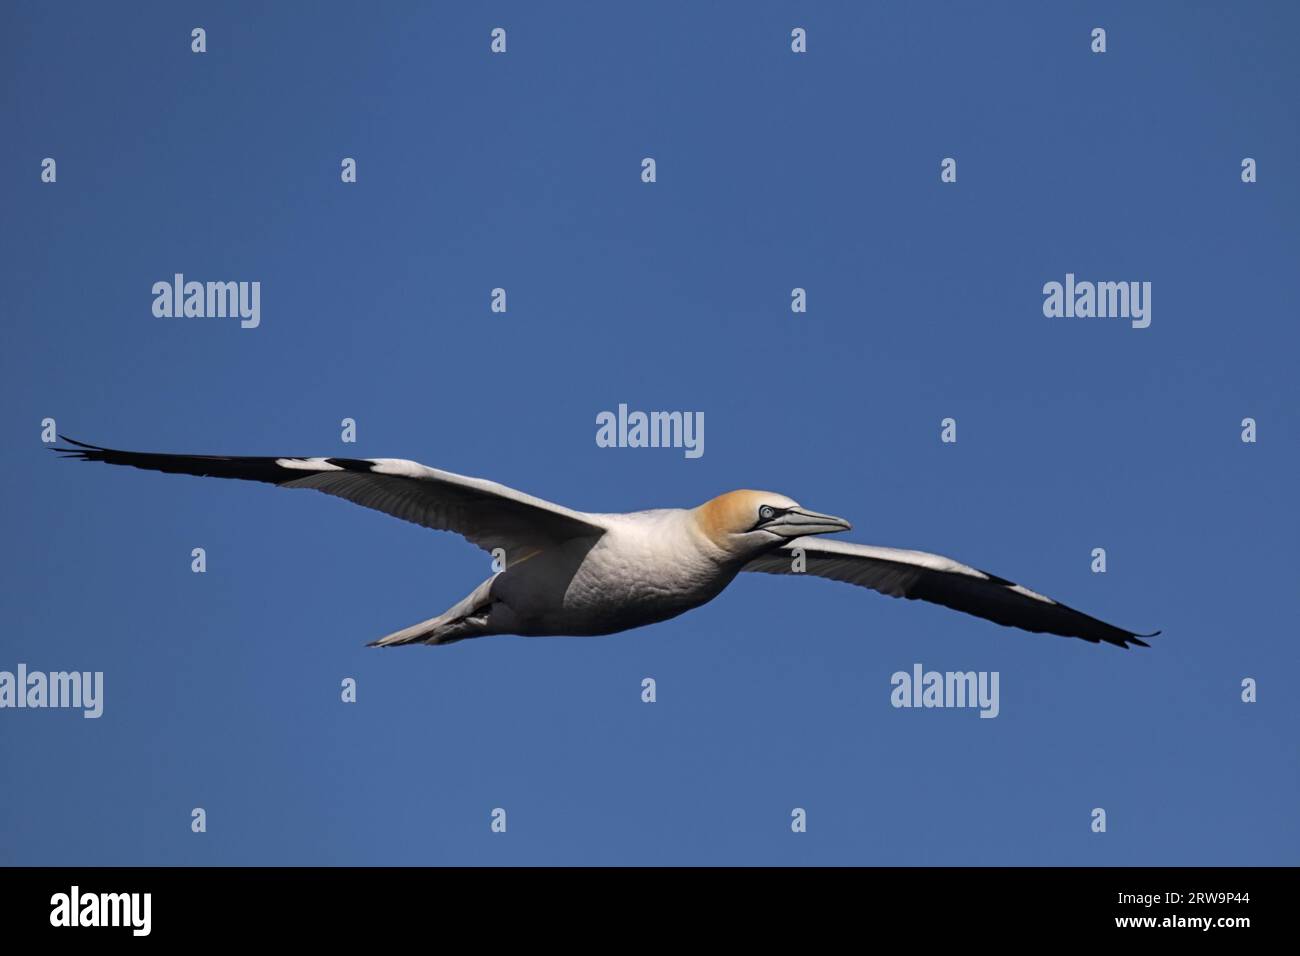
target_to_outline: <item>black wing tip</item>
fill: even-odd
[[[307,459],[288,456],[215,456],[123,451],[87,443],[62,435],[58,435],[64,446],[48,446],[64,458],[105,463],[118,466],[127,466],[155,472],[259,481],[276,485],[282,485],[312,473],[311,469],[294,469],[281,464],[282,461],[302,461]]]
[[[52,444],[46,446],[49,450],[61,454],[65,457],[80,460],[92,460],[92,456],[110,451],[103,447],[79,441],[61,434],[57,436],[58,441],[78,447],[60,447]]]
[[[344,458],[332,458],[325,458],[326,462],[347,471],[370,472],[374,470],[375,462],[368,459]]]
[[[1147,648],[1152,647],[1143,638],[1153,638],[1158,636],[1162,633],[1161,629],[1156,631],[1148,633],[1131,633],[1127,635],[1125,642],[1120,645],[1127,649],[1131,646],[1137,646]]]

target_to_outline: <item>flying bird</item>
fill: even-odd
[[[504,560],[504,567],[443,613],[373,641],[369,646],[440,645],[488,635],[604,635],[669,619],[712,600],[742,572],[817,576],[869,588],[886,595],[932,602],[1007,626],[1127,647],[1152,636],[1115,627],[1010,581],[936,554],[816,538],[852,529],[845,519],[812,511],[782,494],[750,490],[730,491],[691,509],[659,509],[626,513],[590,513],[573,510],[489,481],[447,472],[409,460],[306,457],[237,457],[142,453],[100,447],[59,436],[70,446],[53,448],[69,457],[168,473],[259,481],[284,487],[314,489],[431,529],[453,532]]]

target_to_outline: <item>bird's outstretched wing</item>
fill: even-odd
[[[1017,584],[935,554],[811,538],[797,538],[747,563],[742,570],[778,574],[795,574],[793,549],[802,549],[805,565],[803,573],[869,588],[890,596],[929,601],[1001,624],[1034,632],[1081,638],[1092,643],[1103,642],[1122,647],[1131,645],[1148,646],[1141,638],[1159,634],[1139,634],[1107,624]]]
[[[520,549],[543,547],[575,538],[598,538],[605,531],[586,515],[487,480],[463,476],[400,459],[204,456],[131,452],[104,448],[60,436],[60,440],[76,447],[57,447],[53,449],[70,457],[169,473],[260,481],[288,488],[312,488],[429,528],[457,533],[485,550],[504,549],[511,560]]]

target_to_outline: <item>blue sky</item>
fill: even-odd
[[[1300,861],[1295,634],[1297,251],[1297,10],[1292,4],[799,4],[9,4],[0,9],[0,278],[6,291],[0,669],[104,671],[104,713],[0,710],[0,864],[1294,864]],[[1165,630],[1150,650],[1128,651],[1028,633],[827,581],[745,576],[707,607],[654,627],[601,639],[494,639],[381,652],[362,643],[442,611],[490,573],[487,556],[464,542],[320,495],[57,461],[39,442],[44,417],[72,436],[121,448],[202,453],[403,457],[493,480],[587,511],[693,505],[731,487],[770,488],[854,521],[850,540],[937,551],[1011,578],[1124,627]],[[891,708],[890,674],[914,665],[1000,672],[1001,714]],[[260,280],[262,324],[153,317],[151,286],[178,271],[195,280]],[[618,406],[705,412],[706,453],[596,447],[595,415]],[[1152,282],[1152,324],[1043,317],[1041,286],[1065,277]],[[790,53],[793,26],[808,29],[808,54]],[[508,313],[489,312],[491,288],[507,288]],[[505,56],[487,50],[495,26],[509,31]],[[340,183],[342,157],[357,158],[358,183]],[[807,288],[808,313],[790,312],[791,288]],[[492,808],[508,810],[508,833],[489,832]],[[942,418],[958,420],[957,444],[939,442]],[[190,53],[192,27],[206,28],[208,53]],[[808,833],[791,833],[791,808],[807,809]],[[339,701],[342,678],[357,679],[358,703]],[[1258,703],[1240,702],[1242,678],[1258,680]],[[1107,28],[1107,53],[1088,50],[1094,26]],[[208,833],[190,832],[191,808],[207,810]],[[57,159],[57,183],[39,182],[42,158]],[[206,548],[208,572],[190,572],[191,548]],[[959,181],[940,184],[939,162],[951,155]],[[1258,183],[1239,180],[1245,156],[1258,160]],[[1089,571],[1094,547],[1107,549],[1107,574]],[[1107,833],[1090,832],[1092,808],[1107,809]],[[340,443],[342,418],[358,422],[358,442]],[[640,702],[644,676],[658,681],[657,703]],[[657,183],[639,181],[645,156],[657,159]],[[1257,443],[1239,440],[1245,416],[1258,421]]]

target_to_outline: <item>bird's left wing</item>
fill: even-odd
[[[1155,634],[1140,634],[1115,627],[1007,580],[936,554],[804,537],[793,540],[748,562],[742,570],[779,574],[796,574],[794,548],[803,551],[804,573],[869,588],[889,596],[928,601],[1002,624],[1034,632],[1081,638],[1093,643],[1104,642],[1122,647],[1132,644],[1148,646],[1141,638]]]
[[[502,547],[513,561],[519,549],[533,549],[576,538],[597,538],[605,532],[590,516],[486,480],[459,475],[401,459],[373,459],[178,455],[122,451],[91,445],[60,436],[60,440],[77,447],[53,449],[75,458],[170,473],[260,481],[288,488],[311,488],[429,528],[457,533],[487,551]]]

